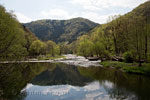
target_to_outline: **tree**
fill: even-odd
[[[37,55],[35,56],[42,54],[46,54],[46,47],[45,43],[44,43],[39,40],[37,40],[33,42],[30,47],[30,51],[29,49],[31,55]]]
[[[93,43],[89,40],[89,36],[88,35],[84,35],[80,37],[78,41],[78,48],[77,46],[78,50],[78,54],[84,56],[84,57],[93,56]]]
[[[93,48],[95,52],[93,53],[100,57],[104,56],[106,52],[110,52],[111,54],[112,49],[111,51],[112,47],[112,42],[113,44],[112,39],[112,38],[109,26],[106,24],[98,28],[96,28],[96,32],[95,30],[91,35],[91,41],[93,42],[94,46],[94,48]]]
[[[5,8],[0,5],[0,58],[2,59],[6,59],[8,60],[10,58],[14,59],[15,58],[19,58],[25,56],[27,53],[26,48],[24,48],[24,46],[26,42],[24,34],[24,32],[21,25],[16,19],[15,15],[6,11]]]
[[[49,54],[54,57],[55,55],[56,50],[55,52],[56,48],[58,49],[58,46],[57,48],[56,43],[50,40],[46,42],[46,50],[47,54]]]
[[[67,54],[68,54],[70,50],[68,47],[69,46],[68,42],[60,42],[62,43],[58,43],[58,45],[60,49],[60,54],[58,55]]]
[[[29,51],[30,47],[33,41],[37,40],[37,38],[28,28],[27,29],[24,25],[22,26],[25,33],[25,38],[26,42],[24,47],[26,48],[29,53]]]
[[[145,36],[146,35],[142,33],[144,32],[143,23],[142,25],[143,21],[142,23],[143,19],[141,16],[134,16],[136,17],[132,18],[133,22],[134,25],[132,25],[132,31],[133,29],[132,33],[133,41],[132,39],[133,47],[135,47],[136,53],[137,58],[139,63],[139,66],[141,66],[141,61],[144,57],[144,46],[145,42],[144,44]],[[134,24],[135,25],[137,26],[135,28]]]
[[[113,39],[113,43],[114,41],[113,45],[114,43],[115,55],[117,55],[117,57],[120,53],[120,46],[119,46],[121,42],[121,41],[118,40],[122,37],[121,36],[123,31],[121,31],[121,21],[120,17],[122,16],[118,15],[114,15],[116,16],[112,16],[110,17],[111,23],[108,24],[110,24],[111,32]]]

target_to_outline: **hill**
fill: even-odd
[[[34,21],[30,23],[25,23],[24,25],[28,28],[40,39],[44,41],[51,40],[52,40],[58,43],[58,42],[62,42],[66,41],[71,42],[77,39],[77,37],[78,37],[86,33],[90,30],[97,26],[98,24],[91,21],[87,19],[81,18],[72,18],[74,19],[66,20],[42,20]]]

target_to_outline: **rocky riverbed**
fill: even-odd
[[[68,64],[73,65],[85,67],[94,66],[102,66],[99,64],[101,61],[102,60],[94,61],[90,61],[84,57],[83,56],[79,56],[71,54],[63,55],[66,57],[62,58],[61,58],[53,60],[45,60],[31,59],[27,61],[6,61],[0,62],[1,63],[17,63],[32,62],[45,62],[54,63],[59,62]]]
[[[100,60],[96,61],[90,61],[84,57],[82,56],[78,56],[70,54],[68,54],[63,56],[65,56],[65,59],[58,59],[54,61],[59,62],[60,62],[72,65],[83,66],[83,67],[96,66],[102,66],[98,63],[101,62]]]

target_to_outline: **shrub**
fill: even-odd
[[[124,56],[124,61],[127,63],[133,63],[133,61],[132,52],[125,52],[123,56]]]

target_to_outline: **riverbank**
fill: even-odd
[[[61,56],[53,56],[55,57],[51,56],[45,56],[37,57],[37,60],[54,60],[61,59],[65,59],[65,56],[61,55],[63,56],[59,55]]]
[[[24,63],[28,62],[26,63],[30,62],[28,63],[33,62],[35,63],[36,61],[37,63],[40,62],[55,63],[60,63],[58,62],[63,63],[65,63],[71,65],[80,66],[85,67],[96,66],[103,67],[99,64],[101,61],[102,60],[94,61],[90,61],[84,57],[83,56],[79,56],[71,54],[67,54],[65,55],[53,57],[46,57],[42,56],[44,57],[34,58],[30,59],[21,61],[0,61],[0,63]]]
[[[65,57],[65,59],[63,60],[57,60],[57,62],[59,62],[66,63],[66,64],[78,66],[87,67],[93,66],[102,67],[102,65],[98,64],[102,61],[101,60],[95,61],[90,61],[84,57],[83,56],[79,56],[71,54],[64,55]]]
[[[36,57],[28,58],[24,60],[16,60],[4,61],[0,61],[0,63],[20,63],[33,62],[50,62],[50,63],[55,61],[56,60],[60,60],[65,59],[65,56],[53,56],[55,57],[49,56],[40,56]]]
[[[104,67],[110,68],[110,67],[120,70],[124,72],[136,74],[138,74],[150,76],[150,63],[143,63],[142,66],[140,66],[139,68],[138,63],[129,63],[114,61],[103,61],[105,62],[100,62],[100,64]]]

